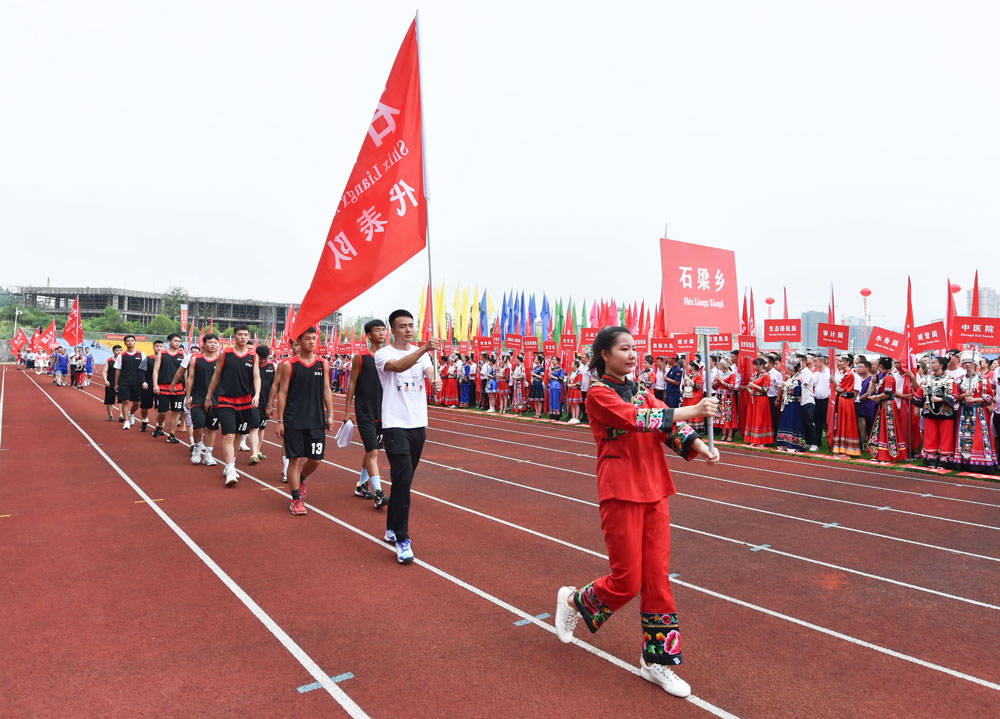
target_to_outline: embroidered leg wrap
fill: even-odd
[[[643,657],[647,663],[678,665],[682,663],[681,648],[677,614],[640,613],[643,632]]]
[[[593,582],[575,592],[574,601],[579,612],[592,633],[596,632],[605,621],[614,613],[597,595],[594,589]]]

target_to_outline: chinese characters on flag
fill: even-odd
[[[79,305],[79,300],[78,296],[75,300],[65,326],[62,332],[62,336],[71,347],[83,343],[83,333]]]
[[[901,333],[895,332],[877,326],[873,326],[866,349],[896,359],[902,359],[905,353],[905,338]]]
[[[733,333],[726,333],[724,334],[711,335],[709,339],[709,346],[710,350],[722,350],[731,351],[733,348]]]
[[[52,320],[50,324],[46,330],[40,334],[35,342],[37,343],[37,350],[51,351],[54,347],[58,346],[58,342],[56,338],[56,329],[55,320]]]
[[[913,328],[911,342],[911,351],[914,353],[920,353],[929,350],[938,350],[946,345],[946,331],[943,321],[933,323]]]
[[[673,353],[673,344],[670,338],[660,337],[653,337],[651,340],[650,352],[657,357],[672,355]]]
[[[11,345],[16,352],[20,352],[30,341],[23,329],[24,328],[18,328],[18,332],[11,341]]]
[[[764,320],[764,342],[801,342],[801,319],[781,319],[779,320]]]
[[[842,350],[847,350],[849,346],[849,336],[850,330],[849,326],[831,323],[818,323],[818,346]]]
[[[414,20],[405,36],[365,137],[356,163],[340,201],[324,244],[312,283],[297,313],[291,335],[292,339],[380,281],[426,246],[427,213],[424,194],[420,86],[416,26]]]
[[[713,327],[720,333],[738,333],[740,329],[735,259],[733,251],[664,239],[660,241],[661,247],[662,281],[662,308],[669,321],[668,331],[676,333],[691,333],[697,327]]]
[[[952,345],[970,344],[994,346],[1000,342],[1000,334],[998,330],[1000,326],[1000,318],[967,317],[957,316],[952,321]]]

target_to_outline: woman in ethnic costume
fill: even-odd
[[[535,418],[540,418],[542,410],[542,406],[545,400],[545,390],[544,381],[545,373],[544,360],[542,355],[536,355],[530,376],[531,383],[530,387],[529,400],[534,410]]]
[[[714,427],[722,430],[722,441],[732,441],[738,422],[735,397],[736,393],[737,373],[732,370],[728,361],[724,358],[720,358],[717,362],[713,375],[713,387],[718,393],[719,408],[714,420]]]
[[[682,396],[681,407],[697,405],[704,396],[703,385],[704,384],[701,372],[701,365],[696,361],[692,360],[689,364],[685,378],[682,383]],[[705,421],[701,418],[695,418],[690,423],[699,433],[704,433],[705,427]]]
[[[512,411],[519,414],[525,410],[525,373],[522,356],[518,355],[514,360],[513,367],[511,371],[512,407]]]
[[[469,407],[470,403],[471,385],[470,372],[472,368],[467,355],[464,359],[460,357],[460,362],[458,374],[459,398],[459,408],[465,408]]]
[[[931,372],[923,376],[917,384],[914,399],[915,404],[920,407],[921,416],[923,420],[923,447],[922,456],[925,467],[950,469],[955,447],[955,416],[958,403],[958,384],[944,372],[949,361],[942,357],[933,357],[931,361]]]
[[[549,388],[548,392],[549,406],[549,415],[550,419],[559,420],[562,414],[562,403],[563,387],[566,376],[565,372],[561,367],[557,357],[552,357],[549,372]]]
[[[957,431],[953,461],[954,467],[963,471],[985,474],[995,474],[997,470],[997,458],[990,427],[990,414],[988,410],[994,403],[993,391],[986,379],[977,372],[977,362],[973,352],[967,351],[961,354],[961,364],[968,374],[958,381],[958,398],[960,405],[957,421]]]
[[[753,363],[753,372],[746,388],[746,396],[749,405],[744,433],[744,440],[747,444],[763,446],[770,445],[774,440],[774,429],[772,423],[770,400],[767,395],[770,384],[770,375],[764,371],[766,364],[765,360],[761,358],[754,358]]]
[[[569,424],[579,424],[582,399],[581,383],[582,379],[581,363],[578,359],[573,361],[573,368],[567,379],[566,400],[570,414]]]
[[[711,452],[685,420],[713,415],[718,407],[715,398],[707,398],[695,405],[670,410],[649,391],[626,378],[637,362],[633,339],[625,327],[604,327],[594,340],[591,367],[600,373],[600,379],[592,381],[585,403],[597,449],[597,478],[601,520],[611,572],[581,588],[566,585],[558,590],[555,624],[559,640],[570,643],[581,616],[590,631],[595,633],[614,613],[641,592],[639,611],[643,637],[639,674],[678,698],[690,695],[690,686],[669,667],[681,664],[681,646],[676,607],[669,580],[670,528],[668,499],[675,491],[664,451],[664,444],[686,459],[701,456],[711,465],[719,461],[718,450]]]
[[[873,382],[875,387],[870,396],[871,400],[877,402],[877,407],[868,447],[873,458],[881,463],[902,462],[907,458],[907,444],[899,435],[898,415],[894,400],[896,389],[896,382],[891,372],[892,360],[887,357],[880,357],[878,364],[878,373]]]
[[[487,395],[488,399],[489,408],[486,412],[491,413],[496,413],[498,383],[497,376],[497,370],[495,362],[492,356],[487,359],[485,375],[486,379],[486,387],[485,391]]]
[[[457,356],[453,355],[447,361],[442,368],[442,377],[443,381],[442,394],[442,405],[448,407],[456,407],[459,403],[459,396]]]
[[[857,377],[852,370],[852,359],[850,355],[838,358],[833,390],[836,402],[835,407],[834,422],[830,438],[830,446],[833,454],[841,454],[852,457],[861,457],[861,442],[859,434],[855,400],[858,392]]]
[[[496,367],[498,387],[497,388],[496,399],[497,410],[500,414],[508,411],[510,402],[510,390],[511,368],[508,355],[502,355]]]
[[[776,446],[782,450],[792,452],[801,452],[806,449],[805,428],[805,419],[801,407],[802,386],[801,375],[801,363],[796,363],[795,373],[784,382],[781,389],[781,411],[776,436]]]

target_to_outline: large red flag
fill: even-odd
[[[38,338],[37,343],[39,348],[50,352],[58,343],[56,337],[56,329],[55,320],[52,320],[49,326]]]
[[[426,246],[427,214],[424,192],[421,105],[418,48],[415,20],[406,34],[377,107],[325,241],[312,283],[303,300],[292,333],[293,337],[370,288]]]
[[[29,348],[31,352],[36,353],[42,348],[40,344],[41,332],[40,327],[36,327],[32,336],[29,343]]]
[[[77,295],[74,301],[74,304],[68,317],[67,322],[62,332],[62,336],[68,343],[71,347],[82,343],[83,339],[83,333],[79,307],[79,299]]]
[[[22,328],[18,328],[18,332],[11,341],[11,346],[14,348],[15,352],[20,352],[24,346],[31,342]]]
[[[791,350],[789,343],[785,340],[782,344],[781,361],[781,372],[788,374],[788,366]],[[788,312],[787,287],[783,288],[784,298],[784,312],[783,319],[789,319]]]
[[[978,272],[976,269],[974,283],[972,293],[971,308],[971,316],[976,317],[980,317],[980,306]]]

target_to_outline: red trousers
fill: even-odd
[[[605,500],[600,503],[600,515],[609,557],[611,573],[595,581],[593,586],[598,598],[604,602],[611,611],[615,611],[640,594],[640,613],[675,613],[676,609],[669,578],[670,526],[668,499],[664,498],[654,503],[639,503],[620,500]]]
[[[950,457],[954,454],[956,435],[955,419],[935,419],[924,417],[923,455],[924,459],[936,459],[940,457]]]

